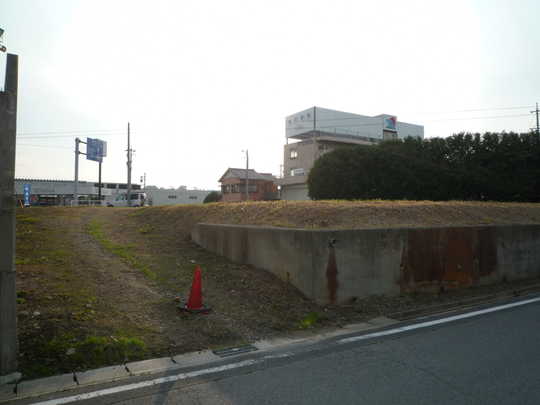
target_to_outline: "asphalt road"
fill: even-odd
[[[326,342],[318,346],[285,352],[282,358],[278,356],[249,366],[230,370],[207,377],[163,384],[153,387],[104,396],[90,401],[82,401],[77,404],[252,404],[513,404],[540,404],[540,303],[534,303],[468,319],[379,338],[344,344]]]

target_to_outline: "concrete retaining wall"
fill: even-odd
[[[320,303],[345,303],[374,294],[397,294],[401,292],[465,287],[478,284],[487,284],[503,280],[531,278],[540,276],[540,225],[484,226],[341,230],[311,230],[268,227],[203,224],[197,224],[192,233],[192,239],[206,249],[226,257],[235,262],[249,264],[269,271],[294,285],[308,297]]]

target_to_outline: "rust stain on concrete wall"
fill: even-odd
[[[334,245],[335,241],[329,241],[329,253],[327,267],[326,271],[328,294],[329,301],[331,304],[335,304],[336,300],[338,285],[339,287],[337,277],[338,272],[335,253],[335,249]]]
[[[412,229],[408,232],[408,241],[402,253],[401,272],[401,291],[411,291],[425,289],[456,288],[469,286],[474,284],[482,277],[489,275],[495,270],[497,263],[496,237],[494,229],[482,228],[462,228]]]

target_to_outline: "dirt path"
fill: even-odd
[[[67,353],[74,348],[89,341],[101,344],[96,350],[115,351],[114,344],[120,338],[130,339],[135,338],[143,344],[146,349],[135,355],[144,357],[170,353],[178,317],[168,298],[164,297],[155,284],[146,279],[142,273],[126,264],[121,258],[107,251],[88,232],[88,225],[100,217],[99,211],[86,209],[76,210],[36,210],[27,211],[19,222],[17,251],[19,332],[21,344],[21,364],[30,376],[48,374],[54,371],[66,372],[73,368],[82,368],[107,359],[81,358],[71,361]],[[117,363],[123,353],[111,353],[109,363]],[[35,368],[36,357],[42,365]]]

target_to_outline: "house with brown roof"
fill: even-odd
[[[246,201],[246,183],[247,185],[249,200],[255,201],[266,200],[274,200],[278,198],[278,191],[276,183],[276,179],[271,173],[259,173],[252,169],[246,170],[247,169],[228,168],[218,181],[221,183],[222,199],[223,202],[231,202]]]

